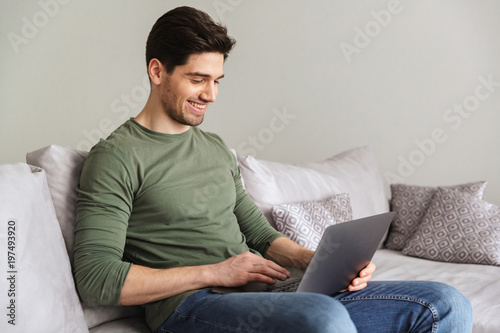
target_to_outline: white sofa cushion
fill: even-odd
[[[7,296],[7,292],[11,287],[11,283],[4,275],[0,280],[0,287],[3,299],[3,317],[0,323],[0,332],[88,332],[83,313],[73,281],[70,263],[52,202],[47,183],[45,173],[42,169],[22,163],[0,165],[0,217],[1,225],[0,236],[3,258],[3,274],[13,275],[15,280],[12,297]],[[9,317],[5,316],[6,296],[9,302],[15,300],[15,326],[8,323]],[[17,273],[7,273],[7,250],[14,253],[9,270]],[[14,229],[8,230],[9,223]]]
[[[349,194],[354,219],[387,212],[389,208],[388,199],[375,157],[369,147],[360,147],[341,153],[321,162],[304,163],[295,165],[258,160],[251,156],[238,155],[238,161],[242,176],[245,182],[247,192],[264,214],[272,226],[276,227],[272,217],[271,210],[273,206],[287,203],[322,200],[337,194],[345,193]]]
[[[90,333],[150,333],[151,331],[145,322],[143,318],[133,317],[128,317],[128,318],[107,322],[95,327],[90,329]]]
[[[61,228],[70,258],[73,258],[74,233],[76,198],[76,188],[78,184],[82,168],[87,156],[87,152],[77,150],[56,145],[51,145],[26,154],[26,158],[28,163],[42,168],[46,171],[48,183],[56,212]],[[126,306],[122,307],[112,306],[88,306],[84,304],[83,307],[86,322],[89,328],[97,326],[103,323],[122,318],[132,316],[139,316],[143,314],[143,309],[139,306]]]

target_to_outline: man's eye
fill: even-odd
[[[214,80],[215,84],[219,85],[220,83],[220,81],[216,80],[215,81]]]
[[[202,80],[197,80],[193,79],[192,82],[196,84],[199,84],[203,82]]]

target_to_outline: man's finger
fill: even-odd
[[[290,275],[290,274],[287,270],[271,261],[268,261],[265,265],[259,264],[255,265],[255,271],[261,274],[263,274],[275,279],[286,280]]]
[[[367,287],[367,283],[364,283],[354,286],[351,284],[348,288],[349,291],[358,291]]]
[[[360,277],[364,277],[370,275],[375,272],[376,268],[375,264],[373,262],[369,262],[369,263],[360,273]]]
[[[285,275],[285,279],[286,278],[290,277],[290,273],[288,270],[281,266],[273,262],[274,261],[267,260],[270,264],[272,269],[273,269],[281,274]]]

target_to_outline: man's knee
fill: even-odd
[[[440,309],[442,315],[448,315],[448,314],[459,317],[465,320],[472,320],[472,308],[470,303],[468,299],[459,291],[455,288],[447,284],[435,282],[434,287],[439,295],[437,305]]]
[[[306,332],[356,332],[356,329],[345,307],[339,302],[330,297],[318,294],[308,294],[304,293],[301,300],[297,300],[301,306],[299,311],[295,314],[301,328],[301,331]]]
[[[473,317],[471,304],[463,294],[455,288],[447,284],[439,282],[430,282],[426,284],[427,292],[433,296],[427,300],[431,302],[430,306],[436,325],[441,328],[450,327],[460,327],[460,332],[470,332],[472,328]]]

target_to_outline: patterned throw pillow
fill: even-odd
[[[331,225],[352,220],[352,213],[349,195],[345,193],[333,196],[321,201],[311,201],[296,203],[279,205],[272,208],[272,215],[278,230],[286,236],[300,245],[311,250],[315,250],[326,228]]]
[[[486,202],[469,194],[455,190],[439,188],[431,203],[429,208],[418,229],[402,252],[404,254],[439,261],[458,263],[464,263],[494,265],[500,266],[500,207]]]
[[[430,187],[416,186],[401,184],[391,184],[391,191],[392,195],[391,202],[391,210],[395,211],[396,215],[391,225],[387,239],[384,246],[393,250],[401,251],[405,246],[407,242],[416,231],[428,209],[433,196],[436,193],[437,187]],[[482,199],[487,183],[483,181],[479,182],[471,183],[461,185],[444,187],[442,188],[453,189],[472,195],[477,198]]]

